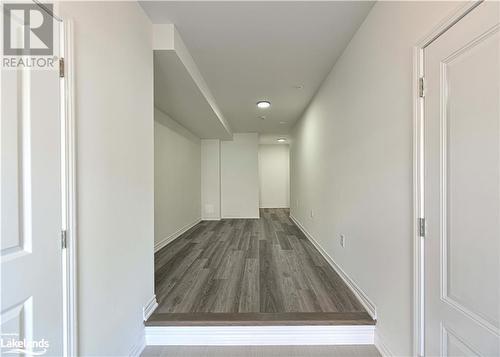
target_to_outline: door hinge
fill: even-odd
[[[66,230],[62,230],[61,233],[61,247],[62,249],[66,249],[67,247],[67,232]]]
[[[426,223],[425,218],[419,218],[418,221],[418,225],[419,237],[425,237],[426,229]]]
[[[60,78],[64,78],[65,76],[65,62],[63,57],[59,58],[59,76]]]
[[[424,97],[425,93],[425,82],[424,77],[420,77],[419,80],[418,89],[419,97],[422,98]]]

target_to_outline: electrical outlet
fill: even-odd
[[[344,234],[341,234],[340,237],[340,244],[343,249],[345,246],[345,242],[346,238]]]

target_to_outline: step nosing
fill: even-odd
[[[375,325],[376,321],[372,319],[366,312],[328,312],[322,313],[314,312],[308,313],[303,313],[156,313],[152,315],[145,324],[148,326],[230,326],[289,325],[295,325],[299,326],[310,325],[351,325],[355,326],[366,325]]]

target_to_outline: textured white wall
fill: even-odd
[[[78,245],[78,318],[79,356],[128,356],[132,347],[138,343],[144,331],[142,308],[154,294],[153,229],[154,206],[153,157],[153,89],[152,25],[136,2],[60,2],[60,11],[64,19],[74,19],[76,121]]]
[[[254,133],[240,133],[234,135],[232,141],[221,141],[221,210],[223,218],[255,218],[259,217],[259,189],[258,166],[258,147],[259,143],[258,134]]]
[[[155,244],[161,242],[187,226],[191,225],[200,219],[201,185],[201,175],[200,171],[201,159],[200,139],[159,110],[155,108],[155,231]]]
[[[201,140],[201,215],[203,220],[217,220],[221,218],[220,205],[220,140],[216,139],[207,139],[205,140]]]
[[[303,116],[294,129],[291,147],[291,213],[307,229],[342,268],[367,294],[377,307],[377,333],[395,355],[410,355],[412,343],[412,92],[412,47],[460,4],[452,2],[377,2],[328,76]],[[342,249],[339,242],[339,234],[346,234],[346,246]]]
[[[289,208],[289,145],[273,144],[275,145],[259,145],[259,172],[260,194],[260,207],[265,208]]]

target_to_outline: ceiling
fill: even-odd
[[[141,5],[154,24],[174,24],[207,84],[217,103],[233,132],[256,132],[270,134],[286,134],[304,111],[316,91],[372,7],[372,2],[345,1],[319,2],[206,2],[144,1]],[[273,103],[269,109],[257,109],[256,102],[263,99]]]
[[[291,139],[289,135],[285,134],[260,134],[259,137],[259,144],[269,145],[267,144],[276,145],[289,145],[291,141]],[[285,139],[285,141],[278,141],[278,139]]]

